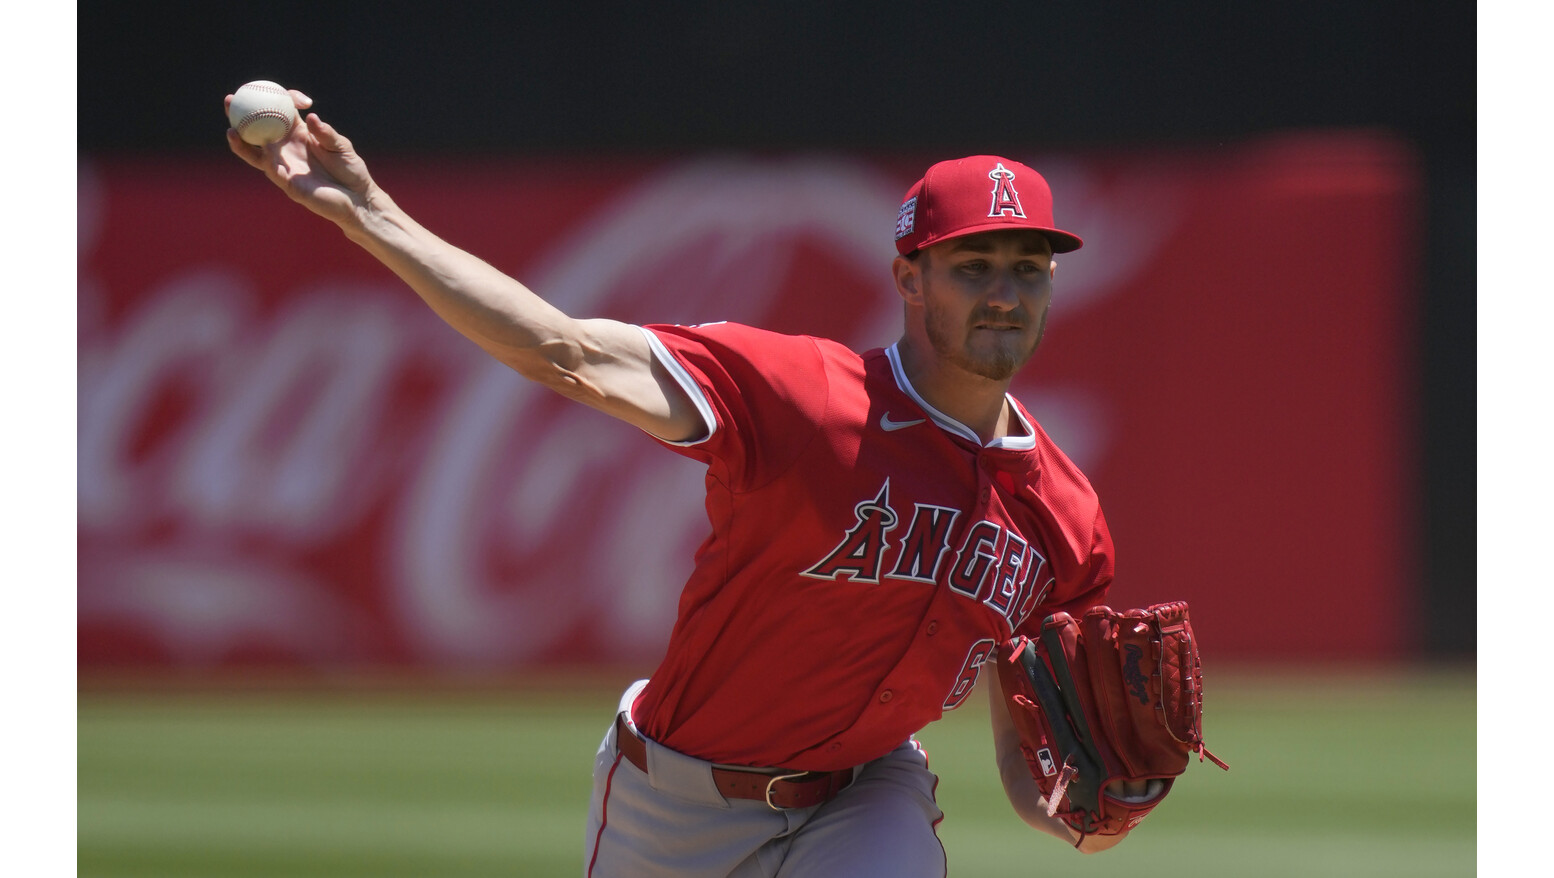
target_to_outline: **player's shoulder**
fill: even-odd
[[[839,398],[848,398],[848,388],[862,383],[851,376],[848,361],[858,357],[836,341],[814,336],[787,334],[736,323],[723,322],[697,325],[650,324],[644,327],[663,347],[657,353],[672,370],[678,370],[686,377],[682,384],[720,413],[720,437],[743,437],[744,447],[762,446],[762,463],[792,459],[786,449],[773,449],[774,442],[788,443],[796,450],[819,425],[829,421]]]
[[[1042,480],[1051,487],[1064,489],[1079,496],[1095,497],[1095,490],[1087,476],[1068,454],[1049,434],[1038,419],[1017,399],[1010,395],[1010,398],[1032,430],[1034,441],[1032,452],[1042,473]]]
[[[723,321],[688,325],[670,324],[649,324],[644,327],[672,346],[680,345],[701,347],[721,359],[731,358],[761,362],[808,362],[858,359],[858,354],[839,342],[822,336],[784,333],[740,323]]]
[[[822,337],[804,334],[785,333],[733,321],[715,321],[695,324],[647,324],[646,328],[658,334],[666,334],[679,337],[703,339],[729,344],[797,345],[802,344],[837,344]]]

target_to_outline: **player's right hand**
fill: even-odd
[[[306,112],[313,104],[312,99],[300,91],[288,89],[302,120],[285,139],[261,147],[245,143],[234,129],[228,128],[226,135],[230,150],[248,164],[258,169],[290,197],[321,216],[343,225],[357,220],[376,189],[364,162],[347,139],[316,114]],[[224,111],[234,97],[229,93],[224,99]]]

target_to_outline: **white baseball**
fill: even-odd
[[[249,82],[241,86],[233,95],[228,114],[230,124],[245,142],[254,145],[263,145],[286,138],[298,120],[294,102],[285,88],[273,82],[260,80]]]

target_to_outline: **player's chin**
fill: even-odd
[[[1009,380],[1019,370],[1020,361],[1011,356],[982,356],[969,359],[970,371],[981,377],[996,381],[1002,381]]]
[[[968,358],[974,365],[973,371],[982,376],[994,380],[1007,380],[1019,371],[1034,353],[1036,341],[1024,333],[1008,330],[991,335],[985,331],[974,332],[972,341],[968,346]]]

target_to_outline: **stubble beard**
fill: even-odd
[[[1008,381],[1025,366],[1039,346],[1044,332],[1046,312],[1037,317],[1037,332],[1027,348],[1021,349],[1008,344],[984,345],[982,351],[974,350],[972,342],[973,333],[981,332],[972,328],[976,323],[988,320],[999,320],[998,315],[988,311],[974,312],[966,326],[958,334],[945,318],[943,309],[931,301],[925,307],[925,327],[930,344],[940,359],[970,373],[995,381]],[[1017,331],[1009,330],[1010,335],[1018,335]]]

